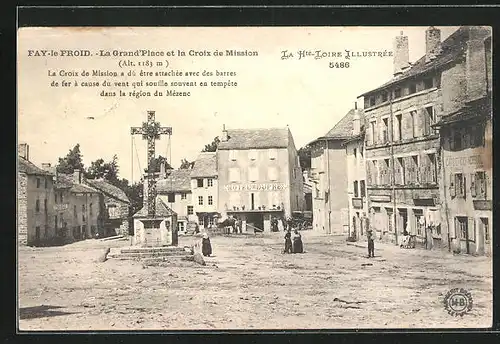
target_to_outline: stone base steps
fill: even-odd
[[[145,247],[132,247],[128,248],[118,248],[112,249],[108,255],[108,258],[111,258],[123,260],[157,260],[164,261],[168,260],[181,259],[186,257],[193,256],[190,250],[182,247],[159,247],[155,248]]]

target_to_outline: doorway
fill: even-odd
[[[398,221],[399,227],[397,224],[396,226],[396,230],[400,233],[404,234],[405,235],[409,235],[410,229],[409,227],[408,229],[408,214],[407,209],[402,208],[398,208]],[[404,232],[406,231],[407,233]]]
[[[465,248],[466,253],[470,255],[470,245],[469,232],[470,228],[468,228],[468,218],[466,217],[456,217],[455,224],[455,228],[457,237],[459,237],[460,241],[460,248],[461,250]]]
[[[40,227],[38,226],[36,226],[35,231],[36,242],[39,242],[40,240]]]
[[[264,228],[264,223],[263,214],[261,213],[252,213],[247,215],[247,225],[254,226],[250,228],[251,230],[255,230],[254,229],[253,227],[257,228],[257,229],[262,231]]]

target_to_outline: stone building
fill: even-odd
[[[209,227],[217,223],[218,211],[218,186],[216,152],[203,152],[196,158],[190,177],[191,176],[192,203],[200,228]]]
[[[426,32],[426,54],[412,65],[408,60],[408,38],[402,34],[394,39],[394,79],[364,94],[364,111],[366,120],[365,145],[366,175],[370,222],[377,233],[378,237],[392,241],[399,240],[405,230],[414,235],[417,241],[422,243],[426,242],[426,219],[432,218],[435,225],[432,234],[438,245],[446,238],[443,234],[436,214],[439,214],[441,200],[439,193],[440,176],[439,171],[439,134],[431,127],[441,118],[443,110],[441,88],[446,79],[442,73],[453,60],[456,46],[453,35],[441,44],[440,39],[440,30],[430,27]]]
[[[348,198],[347,185],[348,181],[347,174],[346,149],[342,145],[344,141],[352,136],[353,119],[355,111],[353,108],[326,134],[309,143],[311,150],[311,174],[314,182],[312,195],[313,201],[313,229],[325,233],[339,235],[348,233]]]
[[[100,191],[85,184],[81,170],[76,170],[71,174],[55,173],[54,190],[54,217],[55,229],[58,236],[69,242],[94,237],[99,231],[100,208],[101,195]],[[46,168],[51,168],[48,164]]]
[[[303,174],[303,182],[304,204],[304,210],[307,211],[313,211],[313,206],[312,193],[314,182],[310,179],[309,175],[309,171],[304,169]]]
[[[194,212],[193,199],[191,188],[191,169],[180,169],[171,171],[169,175],[165,177],[160,177],[156,184],[157,197],[162,200],[165,205],[177,215],[177,230],[183,231],[187,228],[188,222],[192,222],[196,221],[196,216]],[[146,188],[146,183],[144,183]]]
[[[440,130],[442,151],[443,181],[441,185],[441,192],[444,202],[442,212],[442,220],[453,250],[471,254],[491,254],[493,233],[492,218],[492,161],[492,110],[491,105],[492,77],[491,32],[489,28],[475,27],[461,27],[452,37],[455,42],[454,49],[465,52],[457,55],[452,64],[446,72],[447,79],[442,81],[443,107],[443,115],[435,127]]]
[[[356,106],[354,115],[352,119],[353,123],[352,136],[342,143],[346,150],[347,162],[347,178],[348,200],[349,228],[348,237],[357,240],[361,239],[366,235],[362,226],[362,219],[365,214],[368,214],[366,184],[366,176],[364,140],[365,136],[365,124],[363,110],[358,110]]]
[[[54,222],[54,199],[53,174],[38,167],[29,161],[29,145],[25,143],[21,143],[18,148],[17,198],[17,236],[19,244],[24,245],[39,245],[50,240],[55,237]]]
[[[290,217],[294,211],[303,209],[303,183],[301,169],[297,152],[291,132],[288,128],[248,129],[236,129],[228,130],[224,128],[217,152],[217,167],[219,196],[218,203],[219,212],[224,215],[235,216],[241,220],[242,230],[247,231],[261,230],[271,231],[271,217]]]
[[[130,227],[130,201],[124,191],[117,187],[102,179],[85,179],[83,183],[99,191],[100,195],[99,205],[100,209],[99,226],[100,236],[129,235]]]

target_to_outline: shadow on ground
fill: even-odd
[[[28,307],[20,308],[19,312],[20,316],[20,319],[32,319],[46,317],[50,317],[73,314],[73,313],[56,310],[54,309],[63,308],[59,306],[42,305],[40,306]]]

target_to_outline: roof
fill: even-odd
[[[161,179],[157,181],[156,186],[156,191],[162,193],[183,192],[187,192],[191,191],[191,169],[179,169],[177,170],[173,170],[169,176],[165,179]]]
[[[343,140],[352,139],[353,137],[352,130],[353,132],[353,121],[355,113],[357,110],[360,117],[360,122],[361,126],[364,126],[364,122],[365,118],[364,115],[364,111],[362,110],[351,109],[338,123],[323,136],[318,138],[310,143],[320,140]]]
[[[373,93],[398,83],[411,77],[414,77],[441,68],[451,62],[458,60],[465,54],[467,47],[467,43],[471,29],[478,29],[485,39],[491,31],[486,28],[466,26],[462,26],[441,43],[441,53],[437,55],[435,59],[427,63],[425,54],[408,69],[401,74],[380,86],[359,96],[360,97]]]
[[[193,169],[191,171],[191,177],[195,178],[198,177],[211,177],[217,175],[217,171],[216,152],[205,152],[200,154],[197,158],[194,163]]]
[[[290,132],[288,127],[284,128],[249,129],[235,129],[227,130],[229,139],[226,141],[221,141],[218,146],[218,150],[228,150],[233,149],[237,150],[248,149],[284,148],[287,148],[289,144]]]
[[[471,121],[473,120],[476,121],[487,119],[491,114],[491,104],[487,101],[481,101],[474,103],[476,104],[471,104],[460,109],[448,115],[442,117],[440,121],[433,125],[433,127],[438,127],[460,122]]]
[[[18,156],[18,160],[19,172],[25,173],[29,175],[54,176],[53,175],[53,174],[36,166],[36,165],[20,156]]]
[[[176,215],[176,212],[166,205],[164,201],[163,202],[160,198],[156,198],[156,217],[167,217],[172,215]],[[143,218],[148,217],[147,211],[147,207],[143,207],[133,215],[133,218]]]
[[[108,196],[128,204],[130,201],[124,191],[116,186],[108,182],[103,179],[87,179],[84,181],[94,188],[97,189]]]
[[[57,178],[54,184],[54,189],[69,189],[70,192],[75,193],[99,193],[99,190],[89,186],[82,184],[74,183],[72,174],[57,173]]]
[[[84,184],[73,184],[69,191],[73,193],[99,193],[99,190],[95,189]]]

